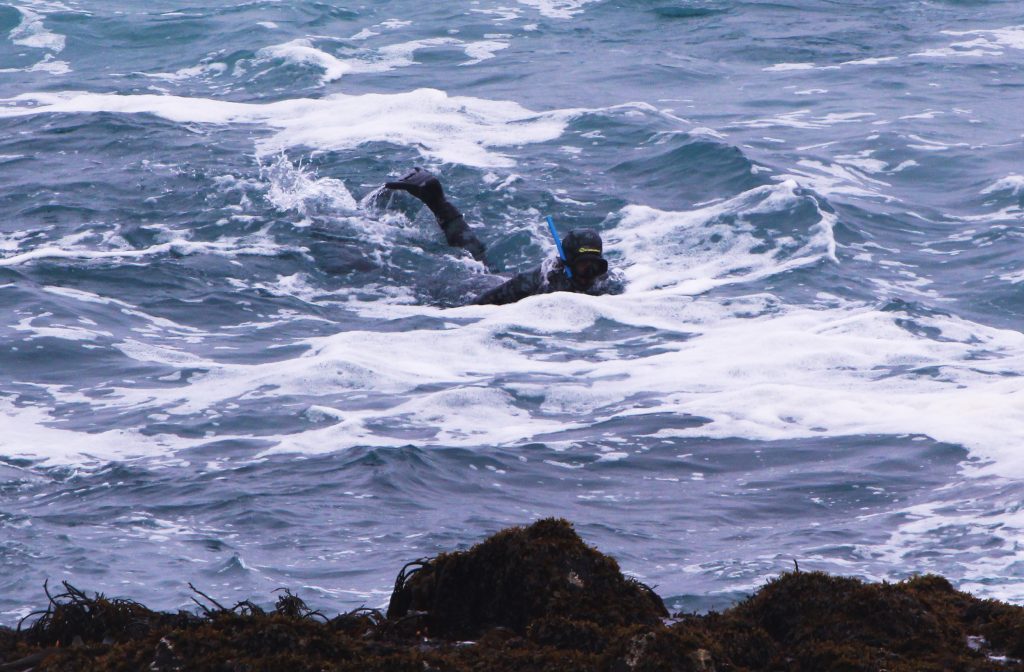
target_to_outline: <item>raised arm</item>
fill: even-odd
[[[485,246],[474,234],[457,208],[447,200],[442,187],[437,178],[429,172],[419,167],[417,167],[397,181],[390,181],[385,184],[385,188],[405,191],[421,201],[431,210],[444,234],[449,245],[464,248],[478,261],[485,261]]]

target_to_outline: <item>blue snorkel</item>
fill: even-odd
[[[563,262],[565,274],[570,280],[573,277],[565,254],[562,245],[561,240],[556,229],[552,216],[548,215],[546,219],[551,233],[554,239],[559,256]]]

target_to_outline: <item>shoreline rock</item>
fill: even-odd
[[[47,594],[50,606],[19,630],[0,628],[0,671],[123,672],[220,672],[362,670],[425,672],[435,670],[646,672],[656,670],[695,672],[761,670],[925,671],[1024,670],[1024,608],[957,592],[943,577],[928,575],[897,583],[871,584],[817,572],[788,572],[772,580],[746,600],[720,613],[668,615],[662,600],[649,587],[623,576],[615,560],[586,545],[565,520],[545,519],[528,526],[505,529],[469,549],[409,563],[399,573],[387,614],[367,608],[331,617],[309,609],[299,597],[285,591],[269,613],[247,600],[228,608],[196,589],[200,613],[157,613],[136,602],[86,594],[65,583],[63,594]]]

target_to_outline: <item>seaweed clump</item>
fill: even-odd
[[[750,598],[721,613],[681,614],[669,620],[662,600],[644,585],[623,576],[613,559],[586,545],[565,520],[547,519],[526,527],[504,530],[472,548],[410,563],[400,571],[387,613],[364,608],[330,618],[285,589],[269,609],[245,600],[229,607],[193,587],[198,612],[160,613],[131,600],[91,596],[66,583],[45,610],[29,616],[17,630],[0,628],[0,672],[175,672],[434,671],[553,672],[587,670],[598,672],[738,672],[767,670],[869,672],[1024,671],[1024,608],[956,591],[943,577],[928,575],[897,583],[873,583],[816,572],[788,572],[772,580]]]
[[[1024,608],[983,600],[958,591],[943,577],[932,575],[919,576],[897,583],[866,583],[854,578],[833,576],[820,572],[791,572],[774,579],[748,599],[719,616],[734,633],[738,626],[762,641],[759,654],[751,647],[731,646],[730,662],[740,668],[767,669],[872,671],[885,669],[891,672],[973,670],[1024,669],[1020,661],[1007,655],[1012,639],[999,623],[1014,623],[1018,638],[1024,631]]]
[[[403,618],[411,613],[423,612],[427,634],[454,639],[473,639],[494,628],[506,628],[522,636],[533,622],[543,618],[596,623],[603,627],[639,624],[649,626],[659,623],[668,613],[661,599],[650,588],[623,576],[616,561],[585,544],[566,520],[546,519],[524,528],[516,527],[499,532],[468,551],[442,554],[431,560],[419,561],[405,568],[398,578],[388,609],[388,618]]]

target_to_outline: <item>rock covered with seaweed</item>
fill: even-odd
[[[868,584],[856,579],[797,571],[778,576],[745,601],[721,613],[669,615],[652,589],[622,575],[615,560],[586,545],[565,520],[546,519],[529,526],[505,529],[470,549],[409,563],[399,573],[387,613],[368,608],[330,617],[309,608],[297,595],[282,590],[272,610],[247,601],[228,607],[195,588],[199,612],[157,613],[134,601],[89,595],[66,583],[61,593],[47,591],[48,609],[27,618],[17,630],[0,629],[0,671],[170,671],[435,670],[593,670],[602,672],[748,670],[916,670],[1024,670],[1024,608],[961,593],[939,576],[922,576],[898,583]]]
[[[603,626],[653,625],[669,615],[662,600],[643,584],[624,578],[615,560],[585,545],[565,520],[546,519],[525,528],[510,528],[498,533],[466,552],[445,553],[431,560],[413,563],[400,573],[388,610],[388,618],[401,618],[410,613],[422,612],[430,634],[455,639],[473,639],[494,628],[505,628],[522,635],[539,619],[592,620],[598,613]]]

